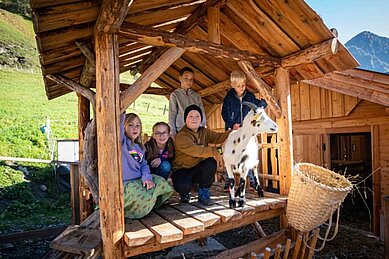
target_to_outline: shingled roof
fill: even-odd
[[[162,47],[156,47],[146,44],[148,36],[139,36],[139,30],[134,31],[138,24],[140,29],[148,30],[157,35],[162,31],[185,35],[184,39],[208,40],[208,27],[207,10],[209,6],[220,7],[220,44],[226,48],[241,50],[258,57],[274,58],[279,64],[258,63],[256,67],[257,72],[268,85],[273,86],[274,69],[292,55],[314,47],[335,38],[334,33],[325,26],[320,16],[302,0],[285,1],[251,0],[210,1],[202,0],[195,1],[183,0],[133,0],[119,34],[120,71],[142,72],[149,67],[158,55],[152,54],[157,51],[159,55]],[[34,26],[47,96],[52,99],[68,93],[69,89],[46,78],[47,75],[58,74],[78,82],[82,73],[86,58],[75,42],[93,46],[94,27],[99,13],[101,1],[89,0],[31,0],[33,10]],[[230,57],[222,58],[210,53],[187,51],[155,81],[164,89],[160,94],[169,93],[179,86],[178,75],[181,68],[185,66],[191,66],[196,72],[194,89],[200,92],[205,103],[221,104],[228,87],[227,80],[232,69],[240,69],[235,59]],[[311,62],[292,64],[288,67],[291,81],[317,78],[333,71],[341,71],[356,67],[358,63],[340,42],[336,53]],[[163,43],[164,37],[156,37]]]

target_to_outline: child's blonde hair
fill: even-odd
[[[242,81],[246,81],[246,77],[244,73],[242,71],[238,70],[233,70],[230,75],[230,82],[233,83]]]
[[[124,128],[130,124],[135,118],[139,118],[138,119],[140,123],[140,129],[138,137],[133,140],[131,139],[132,142],[137,144],[143,149],[144,149],[142,137],[142,123],[138,115],[134,113],[127,113],[124,122]]]

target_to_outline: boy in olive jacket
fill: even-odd
[[[208,144],[222,144],[227,138],[230,132],[219,133],[200,126],[202,119],[202,109],[196,105],[190,105],[185,110],[184,114],[185,126],[177,133],[175,146],[176,150],[176,155],[173,164],[173,173],[171,177],[173,182],[173,187],[181,196],[181,201],[187,203],[190,199],[190,191],[194,183],[199,184],[198,195],[198,201],[205,205],[211,205],[210,192],[210,188],[214,180],[217,167],[217,161],[212,157],[222,154],[221,147],[209,147]]]

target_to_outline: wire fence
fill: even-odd
[[[145,112],[154,115],[167,115],[169,110],[168,105],[168,104],[156,103],[141,101],[134,101],[130,107],[129,108],[137,112]]]

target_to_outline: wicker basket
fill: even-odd
[[[307,163],[299,163],[295,165],[290,191],[288,198],[286,213],[289,224],[296,229],[303,232],[308,232],[318,227],[328,220],[344,200],[346,196],[352,189],[352,183],[343,176],[322,167]]]

